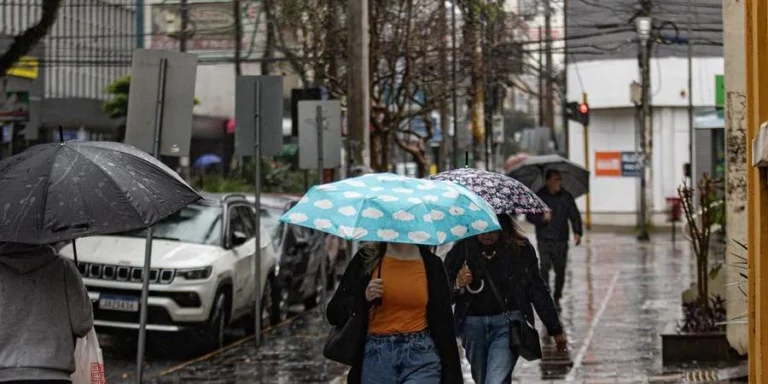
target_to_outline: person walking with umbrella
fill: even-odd
[[[493,384],[510,383],[517,360],[522,357],[528,360],[541,359],[541,349],[537,332],[534,326],[534,308],[545,325],[548,334],[555,339],[558,352],[566,352],[567,340],[548,287],[541,277],[535,250],[532,245],[522,234],[508,215],[499,215],[502,231],[482,234],[459,243],[447,254],[445,262],[450,280],[454,283],[455,295],[454,323],[471,367],[472,379],[479,384]]]
[[[566,275],[567,259],[569,244],[569,222],[574,235],[574,242],[576,246],[580,245],[583,234],[581,216],[573,196],[562,187],[562,177],[560,171],[553,169],[548,169],[545,173],[546,185],[536,194],[552,209],[551,213],[537,214],[527,214],[527,220],[536,226],[536,234],[541,263],[540,269],[543,278],[548,284],[550,280],[550,270],[554,269],[555,275],[554,298],[556,306],[559,312]]]
[[[29,245],[14,243],[0,243],[0,317],[2,324],[0,328],[0,383],[44,383],[57,384],[70,383],[70,376],[75,370],[75,340],[86,336],[93,326],[93,310],[91,302],[78,270],[72,262],[58,256],[56,251],[51,245]]]
[[[350,261],[338,287],[327,307],[327,319],[334,327],[324,348],[324,355],[328,358],[351,366],[348,376],[348,383],[377,383],[396,384],[409,383],[430,384],[463,383],[456,337],[452,321],[452,289],[442,260],[427,248],[500,229],[496,216],[488,203],[462,186],[447,182],[421,180],[388,174],[372,174],[312,188],[300,203],[284,216],[284,221],[332,233],[349,240],[370,241]]]

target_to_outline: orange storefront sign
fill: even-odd
[[[622,165],[621,152],[595,152],[595,176],[612,177],[622,177]]]

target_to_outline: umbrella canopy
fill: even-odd
[[[113,233],[148,227],[201,197],[174,172],[153,157],[131,146],[113,142],[68,142],[35,146],[20,154],[0,162],[0,241],[34,244],[46,244],[92,235]]]
[[[222,164],[222,159],[218,155],[212,154],[206,154],[197,158],[193,166],[199,168],[204,168],[216,164]]]
[[[558,155],[545,155],[543,156],[528,156],[518,165],[509,172],[508,175],[524,184],[532,190],[537,192],[546,185],[545,174],[550,169],[558,171],[561,175],[562,181],[562,188],[568,192],[575,198],[583,195],[589,192],[589,188],[590,172],[582,167]]]
[[[487,201],[494,209],[497,214],[538,214],[550,211],[549,207],[530,189],[515,179],[502,174],[470,168],[460,168],[433,175],[430,179],[449,181],[461,184]]]
[[[391,174],[380,174],[367,175],[314,187],[303,197],[299,203],[282,217],[282,221],[319,230],[350,240],[436,245],[457,241],[464,238],[500,229],[498,220],[491,206],[481,198],[462,186],[448,182],[415,179]]]

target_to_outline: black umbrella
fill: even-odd
[[[538,191],[546,185],[545,175],[547,170],[556,170],[561,174],[562,182],[562,188],[568,192],[575,198],[583,195],[589,192],[590,172],[582,167],[558,155],[546,155],[542,156],[527,156],[524,161],[511,170],[508,174],[512,178],[516,179],[534,191]]]
[[[34,244],[48,244],[93,235],[114,233],[148,227],[201,197],[174,172],[159,161],[134,147],[114,142],[68,142],[35,146],[20,154],[0,161],[0,242],[12,242]]]

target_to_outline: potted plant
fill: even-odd
[[[718,205],[713,203],[716,199],[716,181],[704,173],[696,188],[685,184],[677,188],[687,226],[686,228],[696,262],[696,282],[695,297],[691,300],[684,300],[683,309],[683,319],[681,323],[671,323],[662,335],[662,359],[664,364],[675,363],[731,360],[737,356],[728,343],[725,331],[726,316],[725,301],[721,296],[710,294],[710,280],[719,268],[714,271],[710,269],[710,255],[713,225],[718,221]]]

